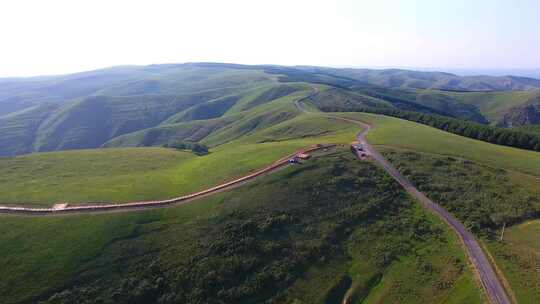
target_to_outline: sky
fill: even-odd
[[[438,69],[517,69],[540,68],[540,1],[534,0],[376,0],[310,1],[298,0],[281,1],[235,0],[220,1],[114,0],[14,0],[0,2],[0,77],[43,75],[68,73],[119,65],[195,62],[202,61],[254,64],[307,65],[346,67],[400,67]]]

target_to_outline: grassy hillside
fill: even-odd
[[[423,192],[451,212],[470,229],[482,237],[495,257],[498,265],[508,280],[515,294],[518,303],[535,303],[540,301],[538,291],[540,274],[537,270],[540,263],[540,240],[538,236],[540,225],[538,220],[527,221],[538,217],[540,213],[540,178],[533,184],[526,183],[523,176],[517,176],[505,170],[478,164],[467,160],[438,155],[402,151],[386,148],[384,155]],[[503,243],[499,241],[503,225],[507,226]]]
[[[539,237],[540,231],[540,220],[533,220],[510,228],[505,231],[503,242],[498,242],[492,241],[487,243],[488,247],[493,254],[499,267],[506,275],[513,287],[516,297],[520,303],[530,304],[539,302],[540,297],[539,293],[540,287],[540,273],[538,270],[540,267],[540,241]]]
[[[82,201],[97,202],[105,200],[119,201],[136,200],[145,200],[153,198],[170,196],[183,191],[175,181],[175,176],[182,172],[177,169],[179,165],[197,157],[190,153],[177,151],[172,149],[154,148],[142,148],[140,149],[118,149],[84,150],[34,154],[10,158],[0,158],[0,169],[3,173],[0,179],[0,183],[5,190],[0,195],[0,202],[4,204],[9,203],[32,203],[48,206],[55,202],[63,201],[74,202]]]
[[[300,165],[291,166],[241,187],[189,205],[130,213],[63,216],[42,218],[2,216],[0,242],[0,303],[75,303],[83,300],[89,303],[263,303],[342,303],[345,297],[352,303],[481,303],[481,296],[456,239],[440,222],[413,202],[391,178],[370,162],[355,161],[347,148],[338,148]],[[359,126],[300,111],[293,102],[315,93],[306,107],[346,109],[360,107],[398,108],[478,120],[484,117],[498,119],[508,108],[507,97],[517,106],[536,92],[463,93],[409,89],[418,87],[504,90],[513,88],[530,89],[536,85],[534,80],[511,78],[456,78],[448,74],[346,70],[334,75],[332,69],[247,66],[220,64],[190,64],[122,68],[70,76],[0,82],[0,136],[0,156],[38,151],[106,146],[116,148],[40,153],[0,159],[0,204],[50,205],[57,202],[118,202],[167,198],[189,193],[244,175],[300,148],[319,143],[350,143],[359,130]],[[374,127],[367,136],[422,191],[447,208],[485,241],[521,301],[538,301],[535,222],[525,226],[510,226],[537,217],[540,209],[540,153],[499,146],[461,137],[419,124],[390,117],[360,113],[334,113],[370,122]],[[209,155],[197,156],[188,152],[154,147],[177,141],[198,141],[211,147]],[[502,224],[509,224],[505,243],[496,242]],[[30,99],[1,109],[5,100],[21,100],[25,95]],[[40,99],[48,89],[51,99]],[[110,80],[98,79],[103,71]]]
[[[369,69],[361,69],[347,68],[343,69],[316,67],[304,67],[303,70],[315,73],[345,77],[367,84],[390,88],[421,89],[430,89],[454,91],[492,91],[525,90],[540,88],[540,80],[531,78],[508,76],[499,77],[491,76],[459,76],[449,73],[416,71],[397,69],[383,69],[379,70]]]
[[[238,205],[243,214],[231,216],[226,193],[199,205],[144,212],[139,215],[104,215],[101,234],[84,248],[88,253],[76,259],[71,251],[63,253],[40,275],[34,277],[32,294],[40,294],[43,299],[73,301],[81,297],[91,299],[108,298],[114,292],[117,301],[143,301],[167,294],[182,301],[227,295],[231,299],[259,299],[267,297],[315,303],[339,302],[347,294],[370,303],[403,302],[456,303],[481,301],[460,252],[448,250],[448,244],[456,244],[451,235],[438,231],[436,221],[415,207],[395,211],[404,222],[391,217],[394,209],[383,208],[383,213],[368,213],[382,218],[356,228],[332,230],[340,235],[322,260],[295,260],[289,269],[288,262],[267,260],[247,266],[221,249],[216,252],[205,244],[229,244],[245,231],[230,230],[232,234],[220,235],[223,231],[249,222],[254,201],[267,206],[272,204],[263,197],[265,193],[283,193],[283,203],[273,195],[272,202],[280,204],[276,210],[283,212],[283,204],[304,215],[304,208],[294,204],[314,201],[295,197],[284,189],[294,189],[299,196],[310,193],[293,181],[307,185],[324,180],[332,184],[317,186],[321,195],[334,195],[338,188],[348,194],[355,184],[321,176],[341,175],[358,166],[358,162],[336,165],[348,158],[348,152],[319,164],[333,169],[319,176],[307,167],[294,167],[269,177],[273,181],[264,187],[261,182],[234,191],[249,191],[239,195]],[[27,189],[35,189],[31,199],[48,205],[52,202],[85,200],[91,194],[95,200],[123,200],[155,198],[191,192],[260,167],[296,149],[313,143],[350,142],[358,131],[358,126],[325,118],[316,113],[296,114],[291,118],[262,127],[257,126],[239,137],[227,136],[227,143],[215,146],[209,155],[198,157],[191,154],[155,148],[60,152],[1,159],[2,172],[7,172],[0,181],[3,199],[19,201],[29,197]],[[362,119],[375,125],[367,138],[376,145],[401,148],[392,161],[415,176],[433,176],[421,188],[456,214],[464,213],[463,220],[477,231],[496,234],[500,223],[490,216],[512,211],[510,219],[519,220],[539,207],[534,195],[538,190],[538,153],[497,146],[471,140],[421,125],[393,118],[360,113],[344,113],[339,115]],[[222,258],[231,267],[255,267],[250,273],[259,273],[267,284],[281,284],[282,293],[274,294],[260,293],[251,276],[242,276],[220,287],[203,285],[209,281],[225,282],[233,269],[218,268],[215,279],[196,279],[214,265],[223,265]],[[251,118],[232,122],[220,134],[234,134],[250,121],[265,113],[273,117],[278,109],[293,113],[297,92],[243,113]],[[297,239],[284,221],[277,226],[289,237],[272,248],[287,248],[289,241],[311,252],[313,240]],[[399,163],[405,149],[444,155],[440,164],[437,159],[426,161],[421,157]],[[335,227],[324,219],[311,217],[302,232]],[[25,298],[25,288],[18,289],[8,282],[4,288],[7,299]],[[161,238],[173,240],[188,247],[163,249],[153,236],[158,230]],[[59,248],[83,235],[79,228],[57,240]],[[114,259],[125,259],[124,265],[105,277],[103,272]],[[42,220],[58,229],[71,220],[62,218]],[[261,271],[257,266],[275,264],[289,280],[265,268]],[[193,256],[211,257],[208,263],[181,262]],[[258,252],[243,252],[242,261],[258,261]],[[371,176],[358,183],[372,190],[378,186]],[[148,264],[148,260],[160,260],[148,271],[135,265]],[[10,248],[10,252],[19,252],[28,246],[20,242]],[[256,213],[253,221],[262,222],[265,217],[281,216]],[[192,241],[204,233],[206,241],[200,246]],[[387,189],[376,192],[381,200],[392,192]],[[31,264],[22,266],[20,273],[34,272]],[[78,222],[93,226],[93,215]],[[378,170],[361,167],[358,171],[373,174]],[[68,261],[70,266],[60,270],[54,266]],[[335,219],[331,210],[318,214]],[[163,154],[161,162],[155,162],[155,152]],[[470,192],[470,200],[454,200]],[[184,216],[175,213],[184,208],[191,210]],[[196,285],[208,293],[192,293]],[[520,287],[521,280],[511,278],[511,284]],[[225,209],[208,213],[207,206]],[[107,218],[121,216],[123,224]],[[8,234],[6,242],[12,243],[16,236]],[[380,258],[389,252],[391,263]],[[82,152],[89,153],[84,162],[80,162]],[[55,167],[58,162],[68,164],[68,168]],[[430,282],[421,286],[404,282]],[[31,229],[18,226],[14,233]],[[405,225],[390,229],[387,223]],[[503,176],[496,168],[509,169]],[[106,157],[90,153],[111,153]],[[428,180],[412,178],[418,184]],[[174,239],[181,230],[183,239]],[[226,212],[230,216],[221,218],[220,212]],[[76,275],[78,284],[69,283]],[[135,248],[140,254],[128,255]],[[272,241],[278,232],[271,230]],[[152,151],[145,155],[138,155],[142,151]],[[313,228],[314,222],[324,228]],[[422,161],[420,166],[414,166],[415,161]],[[122,286],[109,283],[122,281]],[[109,229],[117,231],[109,237]],[[460,158],[475,160],[474,164]],[[118,169],[110,164],[122,164]],[[266,233],[255,229],[254,234]],[[37,261],[50,257],[40,256]]]
[[[311,91],[302,85],[303,90],[294,90],[294,92],[275,99],[269,100],[253,108],[243,111],[236,109],[225,110],[221,117],[177,123],[174,121],[182,121],[191,110],[198,107],[190,108],[187,112],[182,112],[167,120],[159,126],[128,134],[115,138],[104,144],[105,147],[143,146],[160,145],[173,141],[183,140],[200,141],[213,147],[272,126],[296,117],[300,113],[293,104],[294,101],[307,95]],[[264,88],[256,94],[250,93],[239,99],[234,107],[242,108],[247,103],[257,99],[260,95],[275,89]]]
[[[335,114],[359,119],[373,124],[374,128],[368,135],[368,140],[372,143],[378,145],[385,145],[419,151],[465,158],[481,163],[487,164],[494,167],[504,168],[534,175],[540,177],[540,153],[536,152],[491,144],[484,142],[463,137],[442,131],[434,128],[400,119],[390,117],[361,113],[349,113],[345,114]]]
[[[28,303],[43,300],[47,303],[146,303],[207,303],[228,302],[259,303],[269,300],[276,303],[340,303],[347,291],[355,304],[365,298],[364,303],[454,303],[462,301],[480,303],[480,297],[457,241],[441,224],[409,201],[399,186],[379,169],[368,162],[357,162],[346,149],[276,173],[251,184],[197,203],[178,207],[140,212],[50,217],[3,217],[0,225],[5,233],[0,236],[0,274],[4,279],[0,281],[0,297],[3,303]]]
[[[174,64],[120,67],[62,76],[0,80],[0,143],[0,156],[15,155],[38,151],[51,151],[99,147],[112,139],[126,134],[177,123],[218,118],[258,108],[274,101],[309,89],[310,85],[328,85],[313,102],[322,107],[331,107],[340,111],[351,111],[363,107],[394,107],[405,110],[433,113],[482,122],[488,122],[484,116],[500,119],[504,116],[504,124],[509,126],[536,123],[540,117],[536,108],[530,116],[530,109],[516,108],[513,104],[520,104],[529,92],[492,92],[511,90],[526,90],[540,87],[540,80],[511,77],[459,77],[450,74],[392,70],[367,70],[269,66],[253,66],[213,63],[192,63],[188,64]],[[480,93],[456,93],[428,90],[411,90],[411,88],[490,91],[486,97]],[[51,109],[35,115],[27,115],[37,107]],[[13,127],[13,120],[28,122]],[[517,102],[500,102],[506,97]]]
[[[320,93],[310,98],[310,102],[322,110],[329,112],[344,112],[361,111],[365,109],[395,109],[443,115],[483,123],[487,122],[476,106],[464,103],[444,93],[437,93],[440,91],[415,90],[391,89],[372,87],[366,87],[351,89],[338,88],[324,86]]]
[[[33,144],[40,125],[47,117],[57,109],[57,105],[38,105],[0,117],[0,156],[9,156],[27,153],[33,152]]]
[[[304,114],[292,119],[262,127],[250,128],[255,124],[280,117],[279,112],[264,112],[268,117],[261,120],[257,114],[250,119],[242,119],[231,121],[210,136],[205,136],[204,143],[213,144],[227,142],[212,149],[211,154],[201,157],[191,157],[187,160],[168,165],[163,180],[167,181],[165,186],[149,186],[153,191],[131,191],[118,195],[111,195],[112,191],[100,190],[104,185],[114,180],[105,175],[96,183],[91,195],[86,191],[76,191],[79,187],[63,187],[70,184],[69,178],[62,176],[61,169],[55,170],[53,166],[40,170],[34,163],[46,162],[56,154],[39,154],[21,157],[0,159],[0,164],[5,168],[1,184],[3,189],[11,189],[0,194],[0,202],[43,202],[48,204],[53,201],[65,201],[104,200],[119,201],[169,197],[197,190],[260,167],[293,151],[311,144],[337,142],[348,143],[354,139],[358,127],[344,122],[331,121],[314,114]],[[406,121],[388,117],[358,113],[342,114],[374,123],[374,128],[368,135],[368,139],[375,144],[391,146],[413,150],[465,158],[494,167],[503,168],[540,177],[540,153],[504,147],[465,138],[425,126]],[[81,187],[86,176],[100,175],[98,170],[89,171],[77,167],[78,151],[67,153],[60,153],[57,159],[70,158],[73,165],[63,172],[79,172],[78,176],[72,173],[73,182]],[[185,124],[171,125],[171,132],[191,130],[184,134],[204,132],[196,122],[192,122],[191,129]],[[101,156],[121,150],[102,150],[92,154],[90,150],[84,152],[88,157],[87,162],[93,162],[92,157],[98,161]],[[43,193],[37,190],[31,194],[26,192],[30,184],[43,185]],[[148,135],[140,135],[139,140],[135,140],[132,145],[136,146]],[[126,177],[125,181],[115,182],[120,188],[130,179]],[[163,141],[152,142],[152,144],[165,143],[169,136],[165,136]],[[291,101],[283,100],[283,107],[288,107]],[[214,173],[209,178],[207,174],[208,170]],[[128,137],[123,145],[130,145]],[[188,135],[178,139],[191,139]],[[139,151],[154,151],[143,149]],[[151,162],[151,157],[145,161]],[[107,164],[107,158],[102,163]]]
[[[433,91],[424,91],[420,93],[423,96],[427,96],[430,98],[433,93],[442,94],[460,101],[461,102],[472,105],[478,108],[480,111],[491,123],[496,124],[502,120],[505,114],[512,110],[512,108],[525,104],[539,96],[540,92],[536,91],[521,91],[499,92],[455,92]]]
[[[211,134],[231,124],[240,119],[242,119],[243,115],[227,115],[229,116],[219,118],[181,123],[165,124],[131,133],[116,137],[103,144],[103,147],[130,147],[153,146],[160,146],[170,142],[187,140],[188,141],[200,141],[207,137]]]
[[[326,119],[315,116],[307,115],[300,118],[278,124],[273,127],[212,149],[209,155],[198,157],[191,154],[160,148],[140,148],[85,150],[34,154],[10,158],[0,158],[0,168],[3,173],[0,182],[2,189],[7,189],[0,193],[0,203],[31,203],[49,206],[54,202],[65,201],[73,203],[88,201],[108,201],[117,202],[135,200],[163,199],[193,192],[245,174],[250,171],[260,168],[299,149],[318,143],[349,143],[359,128],[343,122],[331,123]]]
[[[492,237],[498,234],[503,224],[519,223],[534,217],[540,212],[540,184],[535,187],[522,183],[520,178],[505,170],[476,163],[469,160],[455,158],[437,154],[427,154],[408,151],[404,152],[393,148],[384,148],[384,155],[423,192],[439,203],[458,217],[462,223],[474,232]]]
[[[5,101],[0,100],[0,113],[7,114],[0,117],[0,127],[3,131],[1,137],[0,156],[19,154],[37,151],[50,151],[99,147],[112,138],[125,134],[157,126],[175,114],[182,113],[181,121],[219,117],[236,103],[234,98],[216,100],[225,96],[233,96],[247,90],[276,83],[275,76],[254,67],[249,69],[227,66],[165,65],[113,70],[97,71],[91,76],[86,74],[80,75],[1,82],[8,92]],[[25,110],[14,112],[3,107],[4,104],[12,104],[16,98],[24,98],[16,94],[35,94],[37,99],[28,99],[26,107],[10,106],[10,109],[21,108]],[[37,114],[28,116],[36,108],[36,104],[40,105],[42,110]],[[56,98],[54,102],[44,99],[46,97]],[[22,126],[18,121],[29,121]],[[53,110],[43,111],[43,106]],[[13,121],[17,121],[18,125],[14,128]]]

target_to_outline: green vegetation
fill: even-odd
[[[540,88],[540,80],[522,77],[506,76],[501,77],[489,76],[458,76],[453,74],[441,72],[417,71],[394,69],[382,69],[376,70],[364,69],[312,67],[306,67],[301,69],[312,74],[351,80],[358,82],[358,86],[367,84],[373,86],[397,89],[427,89],[453,91],[498,91],[527,90]]]
[[[0,237],[0,274],[4,279],[0,281],[0,297],[3,303],[142,303],[156,302],[163,303],[340,303],[346,293],[357,302],[365,297],[367,303],[401,302],[406,303],[451,303],[450,297],[457,292],[470,303],[480,303],[480,296],[456,240],[442,225],[409,200],[399,185],[370,162],[357,162],[346,149],[311,160],[301,166],[293,166],[245,186],[196,203],[172,208],[149,210],[143,212],[49,217],[33,217],[5,216],[0,223],[3,233]],[[336,277],[329,280],[323,278],[325,273]]]
[[[179,150],[189,150],[195,154],[199,156],[205,155],[209,153],[208,147],[202,144],[201,144],[194,142],[177,141],[169,144],[165,144],[164,147],[169,148],[173,148]]]
[[[428,91],[419,92],[422,95],[426,95],[429,99],[432,93],[443,94],[464,103],[472,105],[478,108],[480,111],[491,123],[496,124],[503,120],[505,114],[511,111],[515,107],[525,104],[539,96],[540,92],[532,90],[534,91],[519,91],[497,92],[462,92]]]
[[[195,158],[191,153],[177,152],[171,149],[155,148],[136,148],[84,150],[34,154],[9,158],[0,158],[0,169],[3,173],[0,179],[0,202],[4,204],[13,203],[30,203],[48,206],[56,202],[67,202],[74,204],[85,202],[117,202],[162,199],[195,192],[218,184],[260,168],[299,149],[318,143],[349,143],[359,128],[344,122],[336,122],[314,115],[304,115],[273,126],[212,149],[210,154]]]
[[[540,153],[492,144],[459,136],[427,126],[400,119],[378,115],[361,113],[333,113],[337,115],[361,120],[373,124],[373,128],[367,136],[368,140],[373,144],[377,145],[397,147],[421,152],[425,152],[463,158],[494,167],[518,171],[540,177]]]
[[[422,90],[415,91],[407,90],[386,89],[375,87],[365,87],[350,89],[331,87],[325,86],[319,93],[310,98],[310,102],[318,108],[326,112],[356,112],[370,111],[374,112],[381,111],[414,111],[422,113],[430,113],[484,123],[488,121],[481,115],[476,107],[459,101],[445,95],[433,93],[428,95]]]
[[[473,232],[482,233],[492,237],[497,234],[504,224],[518,223],[536,216],[540,211],[540,187],[536,192],[512,180],[505,170],[493,168],[466,160],[434,155],[430,155],[413,152],[397,152],[391,149],[386,149],[384,155],[392,163],[421,191],[451,212],[465,225]]]
[[[350,143],[359,130],[357,125],[327,118],[316,111],[349,111],[363,109],[405,118],[412,121],[364,113],[335,113],[331,114],[363,120],[374,125],[367,137],[424,193],[451,211],[486,243],[522,303],[539,301],[537,221],[523,222],[537,218],[540,210],[540,154],[472,139],[531,149],[540,149],[535,126],[509,130],[454,119],[459,118],[484,123],[502,123],[520,107],[536,100],[538,92],[451,92],[432,89],[465,90],[533,89],[540,86],[535,80],[506,77],[458,77],[448,74],[391,70],[380,72],[362,70],[199,63],[195,64],[118,68],[6,85],[0,81],[0,155],[8,156],[39,151],[109,147],[105,149],[33,154],[0,159],[0,203],[49,206],[53,203],[116,202],[162,199],[194,192],[249,173],[299,149],[319,143]],[[0,241],[0,300],[4,303],[224,303],[342,303],[345,298],[351,303],[480,303],[482,299],[456,239],[441,222],[414,203],[394,181],[372,163],[355,161],[345,149],[325,152],[302,165],[291,166],[239,188],[183,206],[137,212],[33,218],[14,216],[2,217]],[[304,114],[294,103],[302,99],[313,112]],[[496,241],[503,225],[508,227],[504,243]]]
[[[195,158],[194,154],[183,152],[179,152],[172,149],[154,148],[145,148],[133,149],[120,149],[84,150],[34,154],[10,158],[0,158],[0,183],[3,190],[0,194],[0,200],[3,204],[16,203],[30,203],[48,206],[56,202],[93,202],[112,201],[117,202],[133,200],[145,200],[174,195],[182,190],[175,181],[175,176],[181,173],[176,168],[181,164]]]
[[[494,127],[460,120],[437,115],[414,112],[403,111],[392,109],[385,109],[366,108],[362,109],[358,109],[358,111],[385,115],[400,118],[434,127],[439,129],[470,138],[484,141],[496,144],[530,150],[540,151],[540,135],[531,132],[527,132],[517,129],[507,129]]]
[[[526,105],[538,99],[538,92],[492,92],[500,90],[524,90],[540,88],[540,81],[511,77],[459,77],[450,74],[396,70],[374,71],[370,70],[267,66],[252,66],[212,63],[154,65],[143,67],[120,67],[62,76],[0,81],[0,157],[35,152],[91,148],[114,145],[145,146],[138,140],[142,136],[146,143],[161,145],[171,140],[199,140],[224,127],[234,119],[241,119],[254,109],[261,109],[277,100],[302,92],[306,93],[314,84],[324,88],[312,102],[323,108],[332,108],[344,111],[370,107],[431,113],[486,123],[485,115],[499,119],[508,113],[508,126],[533,123],[539,116],[508,105]],[[210,132],[205,134],[183,134],[181,130],[194,124],[183,125],[195,121],[206,121],[195,123]],[[491,91],[485,94],[476,92],[450,92],[430,90],[424,88],[452,90],[474,90]],[[197,139],[179,138],[183,135],[197,137]],[[280,116],[279,122],[292,116]]]
[[[407,152],[386,148],[384,155],[423,192],[451,212],[472,231],[483,237],[502,272],[508,280],[519,303],[536,303],[540,301],[539,284],[540,274],[537,270],[540,264],[540,241],[538,237],[540,222],[536,219],[540,213],[540,183],[531,184],[523,183],[524,178],[501,169],[481,165],[467,160],[430,154],[422,154],[414,152]],[[499,241],[503,226],[506,226],[503,243]]]
[[[540,220],[533,220],[517,225],[507,229],[504,234],[503,242],[493,241],[487,242],[488,247],[493,254],[499,267],[505,274],[513,288],[514,292],[519,303],[531,304],[540,302],[540,273],[538,270],[540,267],[540,240],[538,236],[540,235]]]
[[[111,139],[129,133],[157,126],[172,116],[182,114],[181,121],[219,117],[232,106],[246,92],[256,87],[276,84],[275,76],[264,73],[261,68],[241,69],[231,66],[200,66],[187,64],[111,69],[27,82],[21,81],[6,88],[6,102],[2,101],[0,96],[0,109],[12,99],[22,98],[28,104],[21,109],[0,117],[0,155],[7,156],[38,151],[50,151],[99,147]]]

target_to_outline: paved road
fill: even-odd
[[[433,202],[415,187],[379,153],[369,144],[364,135],[370,130],[371,126],[360,121],[328,115],[329,118],[350,122],[361,126],[364,130],[357,135],[357,139],[372,158],[401,185],[426,208],[432,211],[447,223],[458,236],[467,252],[467,255],[477,274],[491,304],[509,304],[511,303],[500,281],[488,260],[483,250],[471,232],[470,232],[455,218],[447,211],[439,205]]]

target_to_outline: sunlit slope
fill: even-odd
[[[115,303],[153,303],[161,299],[173,299],[165,303],[216,303],[225,297],[232,302],[261,303],[269,299],[284,303],[316,303],[341,302],[349,289],[352,299],[369,298],[368,303],[400,302],[405,303],[480,303],[480,294],[457,241],[441,222],[429,215],[407,197],[400,186],[370,162],[358,162],[345,148],[312,160],[301,166],[292,166],[244,186],[183,206],[134,212],[46,217],[3,216],[0,225],[0,262],[4,265],[0,269],[0,300],[4,303],[57,303],[98,302],[113,299]],[[343,279],[350,284],[339,284]]]
[[[345,113],[335,115],[360,119],[373,124],[373,128],[370,132],[367,137],[370,142],[376,145],[385,145],[432,153],[456,156],[488,164],[492,166],[509,169],[540,176],[540,153],[531,151],[496,145],[459,136],[430,127],[405,120],[385,116],[362,113]]]
[[[0,117],[0,156],[10,156],[20,154],[29,153],[34,150],[33,145],[39,126],[47,117],[49,115],[57,109],[58,105],[38,105],[31,107]]]
[[[500,268],[504,272],[513,288],[516,297],[520,303],[532,304],[537,303],[540,298],[538,291],[540,288],[540,273],[538,270],[540,267],[540,220],[536,219],[512,227],[505,232],[503,243],[493,242],[488,243],[489,248],[492,252]]]
[[[37,202],[49,205],[53,202],[113,201],[144,200],[170,197],[195,191],[261,167],[285,155],[310,144],[339,142],[347,143],[353,140],[358,130],[356,125],[327,119],[316,113],[302,114],[292,102],[308,92],[299,91],[249,110],[226,115],[221,118],[161,126],[155,133],[138,132],[111,142],[110,146],[162,145],[172,139],[185,140],[199,140],[214,147],[208,156],[196,157],[189,154],[179,160],[172,156],[173,161],[164,163],[147,174],[138,174],[135,169],[151,162],[153,153],[162,149],[137,149],[125,151],[144,151],[140,159],[136,157],[123,157],[122,150],[75,151],[67,153],[50,153],[0,159],[3,175],[0,179],[0,188],[8,190],[0,192],[0,202],[5,203]],[[392,146],[425,152],[456,156],[499,167],[540,176],[540,153],[495,145],[462,137],[422,125],[394,118],[360,113],[335,113],[339,115],[358,118],[372,123],[374,127],[367,136],[373,144]],[[54,165],[62,160],[71,166]],[[122,166],[134,170],[124,172]],[[93,163],[102,165],[85,167]],[[162,150],[172,154],[172,150]],[[120,164],[112,164],[113,160]],[[153,174],[161,176],[157,179]]]
[[[327,119],[315,116],[306,115],[260,130],[247,137],[211,149],[211,154],[198,157],[189,153],[160,148],[139,148],[83,150],[60,152],[40,153],[10,158],[0,158],[0,168],[2,172],[0,179],[0,203],[35,203],[49,206],[55,202],[65,202],[74,203],[92,201],[108,201],[117,202],[137,200],[163,199],[197,191],[245,174],[268,164],[299,149],[318,143],[347,143],[354,138],[358,128],[344,122],[333,122],[330,127]]]
[[[0,158],[0,186],[3,190],[0,194],[0,203],[35,203],[49,206],[55,202],[99,202],[105,200],[115,201],[140,200],[170,196],[178,192],[177,185],[174,179],[178,172],[175,168],[180,164],[196,157],[191,153],[159,148],[149,148],[139,149],[128,148],[124,149],[83,150],[41,153],[9,158]]]
[[[147,146],[155,146],[182,140],[199,141],[212,146],[225,143],[240,137],[274,125],[292,118],[300,114],[293,101],[304,97],[312,91],[309,85],[299,84],[267,86],[248,91],[238,95],[234,95],[213,100],[188,109],[173,116],[157,126],[117,137],[105,143],[104,147]]]
[[[430,90],[422,91],[418,90],[417,93],[428,101],[434,95],[444,95],[463,103],[466,104],[472,105],[478,108],[483,116],[487,118],[491,123],[495,124],[503,119],[503,116],[513,109],[512,108],[525,104],[540,96],[540,91],[536,90],[528,91],[515,91],[493,92],[459,92],[437,91]]]
[[[6,100],[0,100],[0,110],[5,108],[5,113],[0,115],[0,156],[18,155],[25,153],[77,149],[97,148],[113,138],[126,134],[158,126],[168,119],[176,115],[178,122],[219,117],[244,96],[256,88],[279,86],[276,75],[265,73],[262,67],[243,68],[235,65],[205,65],[182,64],[110,69],[51,78],[21,80],[15,83],[0,83],[0,87],[6,87]],[[280,91],[285,94],[295,91],[293,87],[286,86]],[[12,107],[8,106],[20,99],[22,103]],[[267,97],[280,96],[278,92]],[[263,103],[267,100],[263,98],[257,102]]]

